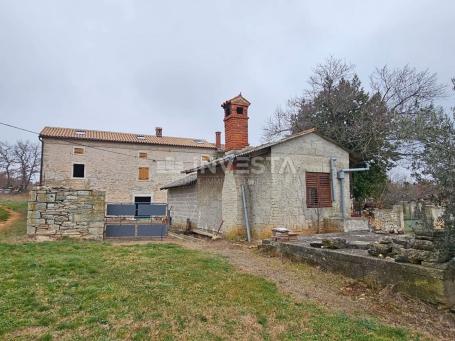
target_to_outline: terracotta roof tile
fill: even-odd
[[[203,148],[209,148],[216,149],[216,145],[205,140],[199,139],[175,137],[164,136],[160,137],[153,135],[143,135],[139,134],[115,132],[80,129],[69,128],[49,127],[44,127],[40,134],[41,137],[64,139],[71,139],[93,141],[118,142],[123,143],[148,144],[159,145],[177,146]]]

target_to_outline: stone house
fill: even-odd
[[[222,148],[220,133],[215,134],[217,143],[212,143],[199,139],[163,136],[161,128],[156,128],[156,135],[147,135],[79,129],[45,127],[40,134],[42,145],[41,185],[51,187],[65,187],[73,189],[104,191],[106,202],[166,202],[166,191],[160,191],[161,186],[180,177],[183,170],[212,160]]]
[[[161,188],[168,191],[168,202],[175,227],[184,227],[189,219],[193,227],[214,231],[220,230],[226,236],[244,235],[247,220],[255,238],[267,237],[273,227],[280,226],[309,233],[350,230],[367,228],[364,221],[350,219],[351,204],[349,176],[344,177],[338,174],[349,171],[350,153],[335,142],[319,134],[313,128],[280,140],[254,147],[248,145],[248,112],[249,102],[240,95],[223,103],[225,130],[225,154],[221,157],[199,166],[186,169],[187,176],[167,184]]]

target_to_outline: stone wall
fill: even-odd
[[[89,190],[77,190],[60,187],[37,187],[30,192],[30,199],[28,204],[27,227],[27,233],[29,237],[39,241],[61,239],[65,237],[78,239],[103,240],[105,209],[105,196],[104,192]]]
[[[168,189],[168,204],[171,212],[172,222],[172,228],[182,229],[186,227],[186,223],[187,219],[190,219],[191,225],[193,227],[197,227],[198,208],[197,207],[197,195],[196,184],[174,188]]]
[[[271,154],[272,159],[275,160],[271,171],[272,175],[273,205],[271,221],[276,225],[284,225],[290,229],[299,230],[313,229],[319,218],[321,226],[322,221],[340,218],[341,214],[340,203],[341,199],[340,182],[336,180],[335,187],[334,200],[331,207],[318,209],[312,208],[307,208],[305,178],[306,172],[319,172],[330,173],[330,157],[336,158],[336,165],[337,169],[349,168],[349,155],[345,150],[315,134],[309,134],[272,147]],[[346,215],[350,216],[350,194],[349,176],[346,176],[344,183],[344,196]],[[294,169],[290,168],[289,161],[291,161]]]
[[[401,205],[394,205],[392,209],[374,209],[374,217],[370,221],[371,227],[376,231],[382,231],[390,233],[400,233],[404,231],[404,225],[403,210]]]
[[[215,149],[205,148],[179,147],[125,143],[114,143],[90,141],[84,141],[84,145],[96,148],[85,147],[84,154],[80,155],[74,154],[74,147],[81,147],[79,145],[57,139],[45,138],[43,156],[43,177],[44,185],[54,187],[59,186],[77,189],[90,189],[104,191],[106,195],[106,202],[133,202],[135,196],[151,196],[153,202],[167,202],[167,191],[159,190],[162,186],[182,177],[181,171],[200,164],[202,155],[214,155]],[[80,163],[85,165],[86,178],[72,178],[72,168],[74,163]],[[138,180],[138,167],[150,167],[150,180]],[[139,152],[147,152],[147,159],[138,159]]]
[[[324,269],[340,273],[349,277],[361,279],[369,283],[384,285],[393,285],[396,290],[404,292],[410,295],[434,304],[441,304],[446,307],[450,308],[455,306],[455,260],[451,260],[440,267],[431,267],[413,264],[396,262],[377,257],[371,257],[358,252],[347,252],[343,250],[336,250],[316,248],[300,243],[291,243],[268,241],[264,241],[260,249],[265,252],[275,255],[285,256],[297,261],[302,261],[318,265]]]

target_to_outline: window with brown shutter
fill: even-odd
[[[149,180],[149,167],[139,167],[139,174],[138,179],[144,181]]]
[[[73,154],[78,155],[83,155],[85,151],[83,147],[74,147],[73,150]]]
[[[139,152],[139,159],[147,159],[148,155],[147,157],[147,152]]]
[[[332,207],[332,201],[330,181],[330,173],[322,173],[306,172],[306,190],[307,208],[317,208]]]

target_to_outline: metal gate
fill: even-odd
[[[105,227],[105,238],[158,238],[162,239],[168,234],[169,220],[168,208],[167,204],[157,203],[108,203],[106,208]]]

